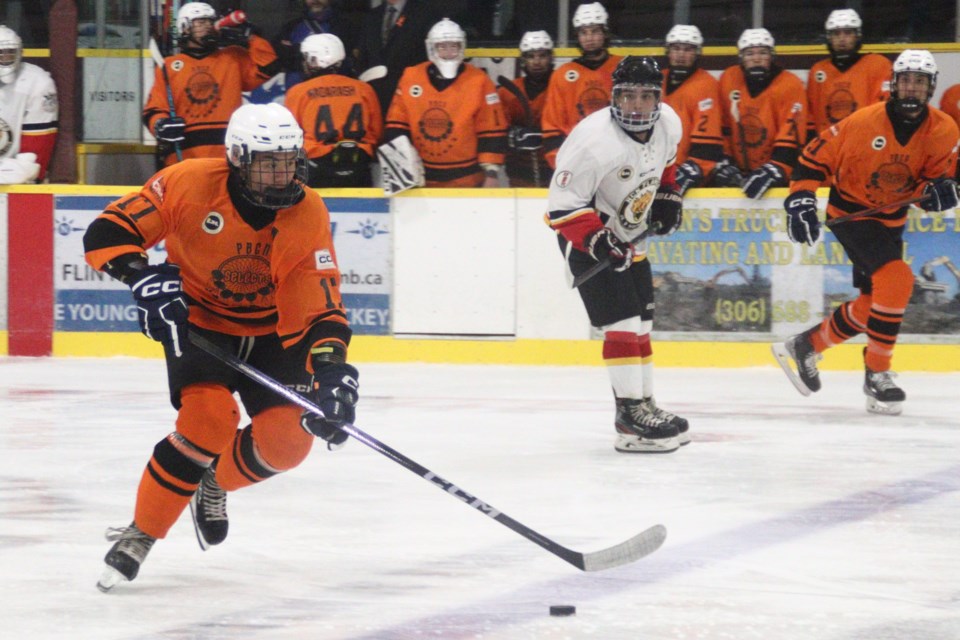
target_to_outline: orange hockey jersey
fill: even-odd
[[[600,109],[610,106],[612,86],[612,74],[623,57],[611,55],[594,71],[576,59],[561,66],[553,72],[546,93],[545,103],[541,120],[544,133],[545,156],[551,168],[555,168],[557,153],[565,138],[577,123],[588,115]]]
[[[797,76],[786,70],[781,71],[763,91],[755,97],[750,95],[742,68],[737,64],[726,69],[720,77],[720,87],[723,119],[724,153],[731,157],[742,171],[749,172],[768,162],[774,162],[789,176],[806,135],[806,99],[803,84]]]
[[[388,132],[408,135],[423,161],[427,186],[479,186],[485,177],[479,163],[503,164],[506,145],[506,123],[501,104],[493,83],[483,71],[469,64],[463,64],[460,73],[452,84],[439,91],[433,85],[428,75],[428,67],[433,63],[425,62],[405,69],[387,113],[386,126]]]
[[[99,270],[109,261],[124,254],[140,253],[160,242],[165,242],[169,262],[179,265],[191,323],[207,329],[238,336],[257,336],[277,332],[286,348],[303,343],[307,348],[328,332],[350,335],[340,293],[340,278],[327,208],[317,192],[307,189],[304,198],[294,206],[278,211],[274,220],[257,230],[241,217],[227,193],[228,162],[224,159],[191,159],[159,171],[142,189],[112,202],[98,218],[117,226],[113,232],[94,234],[89,231],[85,243],[87,263]]]
[[[677,151],[677,163],[681,164],[689,158],[701,168],[703,176],[709,176],[717,162],[723,157],[723,138],[721,133],[722,117],[718,82],[709,72],[698,68],[694,73],[678,86],[671,87],[668,82],[669,70],[664,70],[663,102],[671,106],[680,118],[683,128],[683,136]]]
[[[946,89],[940,101],[940,109],[945,113],[953,118],[956,123],[960,126],[960,84],[956,84]]]
[[[815,63],[810,69],[807,85],[807,95],[809,112],[808,121],[808,139],[812,139],[823,130],[859,109],[870,104],[886,100],[889,95],[889,85],[892,73],[892,63],[885,57],[879,54],[867,53],[845,71],[840,71],[829,58]]]
[[[509,150],[506,157],[506,171],[512,187],[543,187],[549,184],[551,172],[544,157],[544,151],[542,147],[538,152]],[[526,77],[520,77],[512,81],[527,99],[532,116],[532,121],[527,118],[526,112],[519,98],[502,86],[497,89],[508,125],[515,126],[542,128],[542,114],[546,99],[546,90],[542,91],[534,98],[530,100]]]
[[[166,73],[172,94],[175,114],[186,121],[185,140],[180,145],[183,158],[220,157],[225,155],[224,140],[229,117],[242,103],[242,92],[256,88],[281,69],[269,41],[251,34],[248,49],[237,46],[226,47],[199,58],[183,53],[165,58]],[[169,117],[171,112],[163,70],[157,67],[155,71],[154,83],[143,111],[143,122],[152,134],[158,119]],[[165,162],[167,166],[177,161],[172,145],[163,145],[160,151],[166,153]]]
[[[960,132],[956,123],[943,112],[931,107],[926,118],[907,139],[902,130],[900,139],[888,113],[889,103],[878,103],[861,109],[840,122],[829,127],[805,147],[790,184],[790,191],[815,190],[829,178],[833,179],[827,209],[828,217],[839,217],[919,195],[928,180],[943,177],[952,177],[955,173]],[[906,207],[891,208],[872,217],[891,227],[904,226],[906,218]]]
[[[305,134],[305,149],[308,157],[315,159],[331,153],[339,142],[345,140],[355,141],[371,158],[383,132],[383,122],[381,109],[375,91],[365,82],[337,74],[328,74],[316,77],[296,85],[287,91],[284,104],[294,115]]]

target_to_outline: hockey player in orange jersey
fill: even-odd
[[[519,62],[523,75],[513,80],[513,84],[522,95],[522,99],[504,86],[499,86],[498,92],[508,124],[508,153],[506,159],[506,171],[511,187],[543,187],[549,184],[552,173],[544,158],[541,118],[546,96],[546,89],[553,72],[553,40],[546,31],[531,31],[523,34],[519,43],[520,55]]]
[[[181,53],[164,59],[164,68],[156,68],[153,86],[142,114],[144,126],[158,138],[158,158],[168,167],[180,158],[222,157],[224,150],[224,137],[228,119],[242,103],[242,92],[252,90],[280,71],[280,65],[269,42],[250,33],[250,24],[214,28],[217,12],[208,3],[188,2],[179,9],[177,23]]]
[[[553,73],[548,86],[542,118],[544,137],[545,157],[550,167],[555,169],[557,153],[564,140],[576,124],[595,111],[609,106],[612,86],[612,74],[623,57],[609,54],[608,13],[600,2],[578,5],[572,20],[581,53],[580,57],[561,66]]]
[[[682,196],[689,188],[703,185],[709,178],[716,164],[723,156],[723,139],[721,133],[721,109],[718,81],[706,71],[698,67],[704,39],[699,29],[692,25],[674,25],[665,38],[668,67],[664,70],[663,101],[672,107],[680,118],[683,126],[683,137],[677,151],[677,171],[676,180]]]
[[[385,141],[407,135],[422,160],[427,187],[497,187],[506,149],[506,121],[494,84],[483,71],[463,61],[467,36],[455,22],[445,18],[432,27],[426,39],[429,61],[408,68],[404,71],[387,114]]]
[[[945,113],[953,118],[956,123],[960,126],[960,83],[947,88],[941,97],[940,105],[940,109]]]
[[[886,100],[889,94],[889,83],[892,66],[890,61],[879,53],[860,54],[862,20],[854,9],[838,9],[830,13],[825,24],[827,45],[831,56],[814,64],[810,70],[807,83],[807,93],[809,113],[807,140],[813,139],[819,132],[864,106]]]
[[[383,132],[383,122],[379,102],[373,89],[366,83],[339,73],[346,54],[342,41],[334,34],[313,34],[304,39],[300,46],[304,73],[308,80],[292,87],[286,94],[285,104],[292,112],[305,133],[305,147],[310,168],[309,187],[372,187],[371,164],[376,146]]]
[[[164,346],[171,402],[177,411],[175,430],[156,445],[140,481],[132,524],[108,531],[108,540],[116,541],[105,557],[106,566],[97,586],[103,591],[135,578],[153,543],[164,537],[189,503],[201,548],[220,543],[227,535],[226,492],[246,487],[299,465],[308,454],[316,435],[336,447],[348,438],[338,425],[354,422],[358,371],[345,361],[351,336],[340,294],[340,279],[327,208],[315,191],[303,188],[306,171],[302,132],[291,113],[278,104],[242,106],[230,119],[226,133],[227,158],[191,159],[160,171],[140,189],[111,203],[87,230],[84,239],[87,263],[131,287],[142,332]],[[194,333],[237,355],[289,387],[308,393],[326,416],[306,414],[274,392],[251,381],[197,347],[187,337]],[[163,264],[148,264],[145,249],[164,242],[169,256]],[[241,412],[233,393],[238,394],[251,423],[238,430]]]
[[[831,229],[853,265],[853,283],[860,291],[859,298],[841,305],[820,323],[772,348],[788,377],[802,394],[807,395],[821,388],[817,363],[823,351],[865,332],[866,336],[864,391],[869,412],[899,415],[906,395],[894,382],[891,364],[901,322],[912,293],[914,276],[904,258],[903,234],[908,207],[895,204],[909,198],[919,198],[919,206],[928,211],[943,211],[958,207],[957,185],[954,180],[960,131],[951,117],[928,105],[936,87],[937,67],[933,56],[927,50],[906,50],[894,61],[890,101],[865,107],[822,132],[805,147],[790,184],[790,194],[784,203],[787,214],[787,230],[791,241],[813,245],[820,233],[815,189],[833,179],[827,206],[827,218],[838,218],[881,206],[879,213],[834,225]]]
[[[714,187],[740,187],[748,198],[760,198],[771,187],[786,186],[806,134],[806,99],[803,85],[798,77],[775,63],[775,40],[767,29],[745,29],[738,41],[740,64],[727,68],[720,77],[725,157],[715,168]]]

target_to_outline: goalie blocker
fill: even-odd
[[[425,182],[423,162],[407,136],[399,136],[379,146],[377,150],[377,155],[382,173],[382,183],[385,194],[389,197],[415,187],[424,186]]]

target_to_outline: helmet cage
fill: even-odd
[[[458,24],[447,18],[442,19],[431,28],[426,37],[425,44],[428,58],[437,68],[445,79],[455,79],[458,69],[464,60],[466,45],[466,34]],[[454,42],[459,43],[460,49],[458,55],[452,59],[447,59],[440,56],[438,46],[442,43],[449,43]]]
[[[177,19],[178,38],[182,45],[188,41],[192,41],[198,44],[205,50],[211,50],[216,49],[218,42],[218,37],[214,29],[198,40],[193,39],[193,24],[195,20],[206,19],[216,22],[218,15],[216,11],[211,5],[204,2],[188,2],[179,9]]]
[[[7,84],[13,81],[19,71],[22,58],[22,41],[16,32],[6,26],[0,25],[0,84]]]
[[[660,84],[648,83],[623,83],[614,85],[611,96],[611,114],[621,127],[628,132],[635,133],[647,131],[651,129],[659,119],[661,108],[661,103],[662,88]],[[623,102],[628,95],[633,96],[639,92],[653,92],[656,96],[656,106],[648,113],[631,110],[627,111]]]

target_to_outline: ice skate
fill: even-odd
[[[205,472],[198,487],[189,504],[197,538],[201,549],[205,550],[214,545],[222,543],[227,536],[229,523],[226,508],[227,493],[219,485],[216,480],[216,466],[211,466]]]
[[[812,331],[808,331],[788,338],[785,342],[771,345],[771,349],[775,357],[790,381],[802,395],[807,396],[820,390],[821,385],[817,363],[822,359],[822,355],[815,352],[810,338]]]
[[[116,541],[104,558],[106,566],[97,584],[98,589],[106,593],[122,581],[133,581],[138,574],[139,568],[157,539],[140,530],[133,522],[129,527],[109,528],[106,534],[107,541]]]
[[[884,415],[899,415],[902,411],[902,403],[906,397],[905,393],[893,380],[896,374],[890,371],[877,372],[866,368],[863,390],[866,396],[866,407],[868,412]]]
[[[687,420],[661,408],[658,407],[653,396],[643,399],[643,401],[651,412],[659,419],[667,422],[672,426],[676,427],[678,432],[678,443],[682,446],[690,443],[691,439],[689,435],[689,424]]]
[[[674,451],[680,447],[677,427],[658,417],[644,400],[618,398],[615,403],[617,408],[615,422],[617,433],[615,450],[627,453],[665,453]]]

